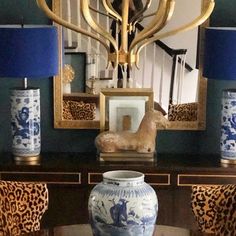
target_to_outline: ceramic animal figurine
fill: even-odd
[[[163,115],[160,111],[151,110],[151,111],[146,112],[143,118],[137,131],[133,133],[129,131],[116,131],[118,132],[106,131],[101,133],[97,136],[95,140],[95,144],[99,152],[106,153],[120,152],[127,151],[135,151],[138,153],[152,153],[155,151],[156,141],[155,143],[157,131],[156,124],[164,128],[166,128],[169,124],[169,122]]]

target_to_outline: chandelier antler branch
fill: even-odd
[[[133,15],[130,15],[130,2],[134,2],[131,0],[121,0],[121,12],[115,8],[111,0],[102,0],[101,3],[105,11],[103,15],[106,15],[116,21],[120,29],[120,42],[117,42],[113,35],[93,19],[91,11],[94,9],[90,5],[90,0],[80,0],[82,14],[86,22],[96,33],[93,33],[78,26],[68,22],[52,12],[47,5],[46,0],[36,0],[38,5],[46,14],[50,18],[57,23],[76,32],[86,35],[100,42],[105,48],[108,56],[108,60],[115,68],[118,64],[123,65],[127,65],[131,68],[134,63],[138,68],[139,56],[140,52],[144,47],[153,42],[160,39],[177,34],[178,33],[190,30],[198,26],[208,19],[214,9],[215,1],[213,0],[209,0],[205,8],[204,12],[195,19],[190,22],[170,31],[162,33],[160,32],[171,18],[173,14],[175,5],[175,0],[159,0],[159,3],[152,19],[144,28],[141,32],[136,32],[136,23],[145,18],[144,14],[151,5],[153,0],[146,0],[146,2],[142,9],[138,9]],[[134,34],[133,40],[129,43],[129,34]],[[110,50],[112,45],[114,50]],[[96,14],[100,14],[99,10]]]
[[[136,45],[152,35],[153,35],[158,32],[166,25],[168,21],[172,16],[174,11],[175,1],[171,0],[165,0],[161,1],[155,15],[154,13],[154,15],[153,19],[148,26],[143,29],[140,33],[138,33],[132,42],[129,48],[130,54],[131,56],[133,51],[133,50]],[[129,64],[130,67],[132,65],[132,61],[130,61]]]
[[[108,13],[109,14],[114,17],[114,18],[119,20],[122,21],[122,17],[116,12],[111,3],[109,0],[102,0],[103,4],[103,5],[105,9]]]
[[[130,21],[131,22],[135,25],[138,20],[139,22],[139,19],[141,19],[144,12],[150,7],[152,0],[147,0],[145,6],[132,17]]]
[[[208,6],[204,12],[199,16],[189,23],[186,24],[176,29],[163,33],[147,39],[141,43],[136,52],[136,63],[138,63],[139,59],[139,55],[141,50],[146,46],[151,43],[166,37],[171,36],[172,36],[178,33],[187,31],[192,29],[200,25],[206,21],[208,19],[212,12],[214,8],[215,4],[214,0],[211,0],[208,4]],[[132,50],[129,52],[132,53]]]

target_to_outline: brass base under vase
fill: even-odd
[[[235,160],[229,159],[221,158],[221,164],[226,165],[236,165],[236,158]]]
[[[33,165],[38,165],[40,162],[40,155],[36,155],[38,156],[14,156],[14,161],[15,159],[16,164]]]

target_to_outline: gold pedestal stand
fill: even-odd
[[[122,161],[127,162],[133,161],[138,162],[153,162],[154,160],[155,153],[138,153],[134,151],[126,151],[128,152],[124,152],[106,153],[100,153],[99,158],[100,161],[111,161],[113,162],[120,161],[118,162]]]

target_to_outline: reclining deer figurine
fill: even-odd
[[[106,131],[101,133],[97,136],[95,140],[95,144],[99,152],[106,153],[120,152],[127,151],[135,151],[138,153],[152,153],[155,151],[157,130],[156,125],[157,124],[165,129],[169,124],[169,122],[163,115],[160,111],[151,110],[151,111],[146,112],[143,118],[137,131],[136,132],[124,131],[116,131],[118,132]]]

